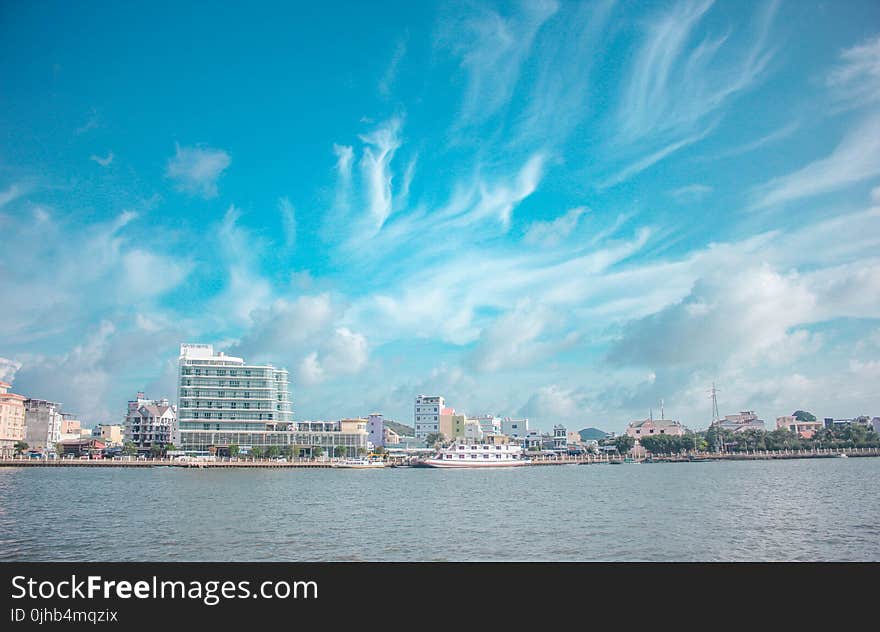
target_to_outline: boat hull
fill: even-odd
[[[468,462],[457,463],[453,461],[448,461],[436,459],[430,459],[420,462],[421,467],[426,467],[442,469],[471,469],[490,468],[511,467],[526,466],[532,463],[528,460],[516,460],[481,463],[466,463]]]

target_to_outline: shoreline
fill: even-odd
[[[535,458],[529,465],[536,466],[683,463],[706,462],[840,458],[840,454],[851,458],[880,457],[880,448],[847,448],[804,451],[764,451],[740,453],[699,453],[695,455],[656,455],[646,459],[627,461],[621,458],[587,457]],[[334,467],[335,461],[310,461],[288,462],[268,460],[234,461],[179,461],[164,459],[125,460],[89,459],[8,459],[0,459],[0,467],[64,467],[137,468],[170,467],[189,469],[229,468],[242,469],[343,469]],[[412,462],[386,464],[386,468],[411,467]]]

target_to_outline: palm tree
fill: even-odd
[[[29,444],[23,441],[17,441],[14,446],[14,453],[16,456],[20,455],[24,452],[29,449]]]

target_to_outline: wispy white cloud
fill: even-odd
[[[832,92],[833,97],[836,102],[846,108],[865,106],[877,103],[880,99],[880,35],[876,35],[860,44],[842,51],[840,63],[829,75],[827,79],[827,86]]]
[[[770,2],[756,15],[750,42],[729,61],[720,57],[721,52],[733,47],[727,35],[703,38],[696,46],[689,48],[695,31],[713,4],[711,0],[695,1],[685,0],[678,3],[649,22],[642,45],[637,54],[619,112],[619,128],[624,140],[631,141],[647,136],[688,133],[708,115],[719,110],[733,96],[753,86],[762,75],[773,55],[767,44],[769,31],[778,3]]]
[[[788,202],[834,191],[865,180],[880,175],[880,116],[874,116],[862,121],[847,134],[829,155],[789,174],[772,179],[754,190],[752,208],[761,209],[778,205]]]
[[[368,211],[371,216],[375,230],[379,230],[391,214],[393,209],[392,202],[392,185],[393,175],[389,166],[395,153],[402,143],[399,136],[400,128],[400,120],[395,117],[369,134],[359,136],[365,145],[361,161],[362,172],[367,188]]]
[[[530,60],[537,68],[528,69],[533,77],[526,106],[518,115],[510,141],[515,145],[527,146],[537,142],[551,147],[565,141],[572,131],[590,112],[590,81],[594,66],[601,65],[604,41],[615,5],[614,0],[602,0],[595,2],[563,4],[536,36]]]
[[[112,163],[114,159],[114,155],[112,151],[109,151],[105,158],[95,154],[91,155],[90,159],[98,164],[102,167],[107,167]]]
[[[100,118],[96,110],[93,108],[90,113],[89,117],[85,123],[81,126],[77,127],[73,132],[77,135],[81,135],[89,131],[98,127],[100,123]]]
[[[551,247],[556,245],[567,238],[577,226],[580,219],[589,210],[585,207],[577,207],[570,210],[563,215],[551,221],[536,221],[529,225],[524,236],[524,242],[531,244],[538,244],[547,247]]]
[[[388,66],[385,72],[379,82],[378,89],[380,95],[387,97],[391,94],[392,88],[397,76],[401,64],[406,56],[408,44],[408,34],[398,40]]]
[[[193,195],[197,195],[207,199],[213,198],[218,195],[217,183],[221,175],[231,165],[231,159],[228,153],[223,150],[200,146],[181,147],[178,143],[175,155],[169,159],[166,170],[166,175],[176,182],[178,190]]]
[[[720,152],[712,157],[717,158],[723,158],[745,154],[788,137],[800,128],[800,121],[791,121],[783,126],[753,141]]]
[[[440,39],[442,45],[448,46],[460,61],[460,65],[467,72],[467,83],[459,123],[465,126],[485,121],[505,105],[513,93],[520,76],[521,66],[530,53],[535,36],[544,23],[558,11],[558,4],[552,0],[539,0],[530,2],[521,2],[508,17],[489,7],[481,6],[476,8],[476,14],[459,15],[444,26]]]
[[[278,209],[281,216],[282,224],[284,235],[284,242],[286,247],[290,248],[295,245],[297,236],[297,224],[295,210],[293,206],[287,197],[281,197],[278,202]]]
[[[630,179],[634,176],[644,171],[665,158],[683,148],[699,141],[706,137],[710,133],[713,128],[709,129],[700,133],[669,144],[623,168],[615,174],[597,184],[597,186],[600,190],[615,186]]]
[[[235,206],[231,205],[224,216],[223,220],[216,232],[216,238],[226,275],[222,291],[211,299],[212,308],[211,316],[228,325],[230,322],[243,327],[251,323],[252,313],[270,301],[273,295],[271,283],[261,275],[258,253],[262,245],[258,236],[247,230],[239,223],[241,213]]]
[[[0,191],[0,209],[1,209],[11,202],[27,193],[28,187],[21,184],[13,183],[4,191]]]
[[[701,184],[693,184],[682,186],[670,191],[670,195],[679,201],[685,203],[698,201],[710,194],[714,190],[712,186]]]

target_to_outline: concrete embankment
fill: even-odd
[[[533,457],[530,464],[535,466],[640,463],[666,463],[769,460],[802,459],[811,458],[870,457],[880,456],[880,448],[848,448],[844,449],[793,450],[773,451],[755,451],[731,453],[700,453],[688,455],[652,455],[646,459],[626,460],[619,457],[599,456]],[[169,467],[206,469],[210,468],[287,469],[334,468],[333,461],[315,460],[278,461],[269,459],[255,460],[210,461],[202,460],[137,459],[127,460],[103,459],[88,460],[84,459],[46,459],[17,458],[13,459],[0,459],[0,467],[117,467],[124,468]],[[391,467],[408,465],[412,463],[401,462],[387,465]]]

